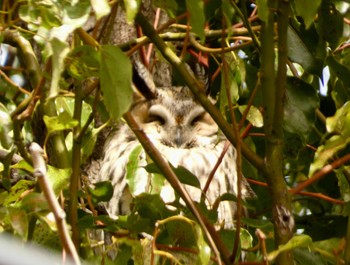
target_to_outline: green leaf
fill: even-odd
[[[96,204],[99,202],[106,202],[110,200],[112,198],[113,194],[113,187],[110,181],[101,181],[103,182],[98,182],[94,184],[94,188],[93,189],[89,187],[88,190],[92,197],[93,203]]]
[[[242,219],[243,223],[250,227],[257,228],[258,228],[264,231],[268,232],[272,232],[274,228],[272,223],[270,222],[272,221],[261,219],[243,218]]]
[[[190,171],[185,168],[181,166],[179,166],[176,168],[171,165],[172,168],[179,180],[182,184],[186,184],[200,189],[200,183],[197,177],[190,172]],[[155,163],[151,163],[153,164],[148,164],[148,165],[143,168],[145,168],[147,172],[161,174],[161,172]]]
[[[49,206],[47,201],[45,197],[42,193],[32,192],[28,194],[18,203],[18,207],[19,207],[24,210],[28,213],[43,213],[43,211],[46,215],[49,210]]]
[[[144,187],[138,187],[138,183],[139,184],[143,185],[144,181],[141,181],[137,179],[136,174],[137,170],[139,170],[139,161],[140,163],[139,157],[142,151],[143,150],[141,145],[138,145],[138,146],[134,148],[130,154],[128,160],[128,162],[126,166],[126,173],[125,177],[127,181],[131,194],[135,194],[136,191],[140,189],[144,189]]]
[[[284,111],[284,129],[288,132],[292,134],[297,134],[302,140],[304,144],[307,142],[309,134],[312,129],[316,119],[315,112],[319,105],[319,99],[316,90],[312,86],[298,78],[290,77],[287,80],[286,101]],[[305,104],[306,101],[309,104]]]
[[[333,75],[334,75],[340,79],[344,84],[347,88],[350,87],[350,69],[346,66],[341,63],[331,54],[326,58],[326,62],[330,69]]]
[[[350,142],[350,138],[348,137],[344,137],[336,135],[328,139],[327,140],[324,145],[320,145],[317,149],[316,153],[315,154],[313,163],[310,165],[309,176],[312,176],[315,172],[323,167],[328,161],[331,158],[339,151],[345,148],[348,143]]]
[[[35,182],[34,181],[26,180],[20,180],[13,186],[11,188],[8,195],[3,204],[4,205],[6,206],[15,202],[19,200],[24,192],[25,192],[31,189],[35,186]]]
[[[64,67],[64,59],[67,55],[69,52],[69,48],[68,44],[65,39],[63,40],[58,39],[60,38],[52,38],[50,42],[52,51],[52,75],[48,99],[53,99],[57,97],[59,93],[60,88],[59,83],[61,76],[62,71],[63,73]],[[57,33],[60,34],[62,33]]]
[[[241,247],[245,249],[249,249],[249,248],[253,247],[253,238],[249,231],[243,228],[241,228],[240,231],[240,237]]]
[[[126,17],[127,21],[129,24],[133,23],[136,16],[139,11],[141,3],[141,0],[124,0],[124,4],[126,11]]]
[[[152,223],[167,217],[171,215],[172,213],[165,205],[159,194],[155,194],[143,193],[135,197],[134,202],[134,212],[137,212],[140,217],[147,219]]]
[[[57,97],[56,100],[56,106],[58,110],[62,113],[67,112],[70,116],[73,120],[75,99],[74,98],[66,97]],[[82,105],[81,122],[81,126],[85,126],[85,125],[89,118],[91,113],[92,113],[92,107],[84,101]],[[93,123],[91,123],[91,127],[93,127]],[[65,115],[67,114],[62,114]]]
[[[8,207],[8,212],[11,224],[16,233],[22,237],[24,239],[28,238],[27,237],[28,231],[28,220],[27,215],[25,211],[21,209],[13,207]]]
[[[12,169],[20,169],[26,171],[30,173],[33,173],[34,172],[34,168],[29,163],[24,160],[19,161],[18,163],[11,166]]]
[[[311,26],[307,31],[303,26],[299,25],[292,24],[288,29],[287,33],[288,37],[288,55],[292,61],[297,63],[301,65],[308,73],[314,74],[321,77],[322,73],[324,60],[327,54],[326,51],[326,46],[324,41],[320,39],[314,26]]]
[[[345,148],[350,141],[350,104],[346,102],[346,104],[336,111],[335,115],[326,119],[326,125],[328,133],[336,133],[339,135],[334,135],[325,141],[325,144],[318,147],[313,162],[310,166],[309,176],[312,176],[315,172],[323,167],[328,161],[331,158],[341,150]]]
[[[91,5],[96,15],[97,20],[105,16],[110,13],[110,8],[109,4],[107,0],[91,0]]]
[[[300,247],[310,247],[312,244],[312,239],[310,236],[306,235],[297,235],[293,237],[287,242],[288,243],[279,246],[277,250],[271,251],[273,252],[268,253],[267,258],[268,261],[272,261],[281,253],[285,251],[291,250]]]
[[[48,170],[47,175],[50,182],[54,191],[56,196],[58,196],[63,189],[69,186],[71,173],[72,173],[72,169],[71,168],[61,169],[48,165]]]
[[[343,20],[343,16],[336,8],[334,4],[330,1],[323,1],[318,13],[317,28],[318,32],[320,36],[324,41],[328,42],[331,48],[334,49],[336,48],[343,33],[344,24]]]
[[[304,1],[306,0],[294,0],[295,10],[296,8],[296,14],[303,18],[306,28],[309,28],[310,26],[314,20],[317,13],[319,7],[322,1],[323,0]]]
[[[71,129],[79,125],[79,122],[71,117],[67,112],[62,112],[57,116],[53,116],[51,117],[44,115],[43,119],[48,130],[48,133],[52,133],[56,131],[59,131]]]
[[[296,265],[303,265],[305,264],[310,265],[326,265],[328,264],[324,258],[318,253],[313,251],[309,251],[311,250],[307,248],[297,248],[293,250],[293,256],[296,263]]]
[[[189,13],[189,20],[191,28],[192,33],[193,32],[203,41],[205,37],[204,30],[205,19],[204,12],[203,1],[201,0],[186,0],[186,6]]]
[[[234,21],[235,17],[235,11],[230,1],[228,0],[222,0],[221,3],[221,8],[223,15],[223,17],[225,18],[226,28],[228,29],[229,35],[232,28],[232,21]]]
[[[230,201],[237,202],[237,198],[234,194],[230,193],[225,193],[219,196],[221,197],[217,198],[221,201]],[[247,203],[248,202],[243,201],[242,202],[242,203],[245,208],[253,210],[255,208]]]
[[[269,13],[270,13],[268,5],[268,1],[266,0],[257,0],[258,11],[258,15],[261,20],[265,22],[268,20]]]
[[[5,149],[9,149],[11,146],[13,142],[12,138],[11,138],[9,133],[12,131],[12,126],[13,126],[11,117],[9,112],[7,108],[1,103],[0,104],[0,142],[1,146],[5,148]]]
[[[207,264],[209,264],[210,259],[211,255],[211,250],[206,241],[201,228],[197,223],[194,223],[194,228],[197,240],[197,247],[199,252],[198,254],[199,258],[197,262],[198,265]]]
[[[101,60],[100,75],[101,87],[103,94],[103,99],[107,109],[109,112],[111,117],[115,119],[119,119],[129,108],[131,104],[133,91],[132,90],[131,82],[132,78],[132,69],[131,64],[127,56],[116,46],[103,45],[100,46]]]
[[[319,252],[323,257],[325,259],[330,263],[326,263],[328,264],[336,264],[337,260],[338,260],[338,256],[335,252],[335,246],[340,246],[345,243],[343,242],[344,238],[337,238],[333,237],[335,238],[330,238],[320,241],[314,242],[314,250]]]
[[[263,125],[263,118],[262,114],[259,110],[259,109],[254,106],[250,106],[250,108],[247,115],[247,120],[255,127],[262,127]],[[240,105],[238,108],[241,113],[242,115],[247,107],[247,105]]]
[[[85,134],[84,135],[82,139],[82,145],[81,150],[82,158],[81,158],[83,163],[88,159],[93,152],[94,150],[98,135],[98,133],[102,130],[97,128],[98,129],[93,129]]]
[[[70,75],[75,78],[79,80],[83,80],[86,78],[99,76],[100,58],[99,53],[93,47],[86,45],[76,47],[66,58],[67,69]]]
[[[345,137],[346,137],[350,136],[350,102],[348,101],[340,108],[336,111],[335,115],[326,119],[326,123],[327,131],[330,133],[335,133],[340,134]]]

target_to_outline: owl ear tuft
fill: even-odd
[[[138,61],[134,61],[133,64],[133,75],[132,80],[136,89],[147,99],[149,100],[157,98],[156,97],[156,87],[153,81],[153,79],[150,73],[142,63]]]

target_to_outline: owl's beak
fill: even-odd
[[[184,139],[183,134],[183,130],[181,126],[177,126],[175,132],[175,136],[174,143],[175,143],[177,147],[181,147],[182,143],[183,145]]]

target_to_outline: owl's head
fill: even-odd
[[[149,73],[143,66],[138,65],[136,74],[134,69],[134,81],[135,85],[142,94],[138,98],[132,110],[134,116],[137,120],[141,127],[152,141],[169,147],[183,149],[188,149],[200,146],[207,146],[216,142],[217,138],[218,126],[211,117],[195,99],[189,88],[185,86],[159,87],[155,86]],[[204,76],[199,76],[194,72],[196,77],[202,82]]]

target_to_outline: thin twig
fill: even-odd
[[[34,176],[36,177],[50,208],[54,216],[59,236],[61,240],[63,248],[72,259],[76,265],[80,265],[80,260],[76,250],[72,241],[69,235],[69,231],[65,219],[66,216],[64,210],[60,206],[56,198],[52,187],[49,182],[47,175],[47,170],[45,161],[43,157],[43,149],[36,143],[32,143],[29,148],[30,153],[32,158],[34,169]]]
[[[298,193],[310,185],[335,169],[341,166],[346,162],[350,160],[350,154],[347,154],[339,159],[325,166],[320,170],[315,173],[314,175],[307,180],[303,182],[294,188],[289,191],[293,194]]]

